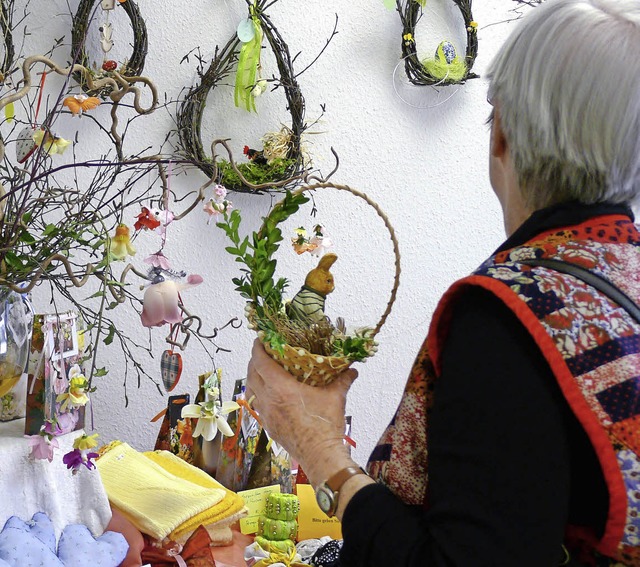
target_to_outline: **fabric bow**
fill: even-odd
[[[146,546],[143,550],[141,556],[143,564],[151,564],[155,567],[169,567],[177,565],[180,567],[215,567],[215,562],[210,545],[211,539],[206,529],[201,524],[192,534],[182,548],[176,542],[169,542],[162,547]]]
[[[273,551],[269,553],[267,557],[262,558],[255,563],[253,567],[264,567],[284,565],[286,567],[308,567],[308,565],[299,561],[300,557],[297,553],[296,547],[292,545],[287,552],[281,552]]]
[[[256,83],[258,76],[258,70],[260,66],[260,59],[262,44],[263,32],[261,27],[259,18],[255,15],[255,3],[251,7],[251,16],[250,20],[253,24],[254,30],[253,38],[242,44],[238,58],[234,95],[235,107],[243,107],[248,111],[257,111],[252,90]]]

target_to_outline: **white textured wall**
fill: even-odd
[[[385,210],[398,235],[402,259],[401,285],[393,311],[379,336],[379,354],[358,368],[361,374],[350,393],[348,410],[353,416],[353,434],[358,443],[356,458],[363,463],[392,415],[414,357],[424,337],[438,297],[454,279],[470,271],[501,242],[503,235],[500,209],[489,185],[487,169],[488,131],[484,123],[489,110],[484,79],[469,81],[447,102],[435,108],[418,108],[437,100],[432,88],[408,86],[401,68],[397,88],[411,105],[404,103],[395,95],[392,76],[399,58],[401,29],[398,14],[386,10],[380,1],[280,0],[269,13],[294,54],[300,51],[299,70],[315,57],[333,28],[335,13],[339,15],[339,32],[322,57],[299,80],[307,105],[307,120],[315,120],[323,103],[328,111],[307,139],[315,164],[326,173],[334,166],[329,148],[334,146],[342,162],[334,180],[365,191]],[[349,324],[374,324],[385,307],[393,277],[392,250],[381,222],[361,200],[329,190],[316,196],[318,217],[334,237],[339,261],[333,266],[338,288],[328,299],[328,315],[345,317]],[[179,64],[183,55],[198,45],[208,58],[217,43],[224,44],[246,12],[244,0],[174,2],[167,0],[138,0],[149,31],[149,52],[145,72],[171,100],[195,80],[195,62]],[[231,278],[237,274],[237,265],[224,251],[224,235],[198,210],[181,222],[171,225],[166,252],[176,267],[202,274],[206,283],[183,294],[189,308],[205,316],[208,328],[220,326],[233,316],[242,317],[243,301],[233,290]],[[122,355],[113,347],[103,349],[102,360],[109,368],[109,376],[98,381],[94,401],[95,426],[105,441],[119,438],[142,450],[152,447],[159,426],[148,422],[167,402],[148,380],[138,387],[130,374],[128,388],[129,406],[125,409]],[[206,145],[214,136],[232,136],[237,151],[246,143],[255,146],[263,132],[279,129],[279,122],[288,120],[280,93],[269,94],[259,101],[259,117],[235,109],[231,99],[215,92],[210,98],[203,124]],[[71,38],[67,0],[32,0],[25,53],[42,52],[58,37]],[[491,24],[513,18],[514,1],[485,0],[475,3],[474,17],[479,23],[479,54],[475,69],[481,75],[514,23]],[[224,370],[224,394],[229,397],[234,379],[244,376],[254,334],[244,328],[220,332],[219,345],[232,351],[215,354],[215,363]],[[419,49],[432,53],[440,39],[459,39],[461,22],[450,1],[429,0],[429,24],[418,28]],[[162,110],[136,121],[126,149],[130,152],[149,146],[157,148],[172,125],[169,112]],[[184,354],[184,373],[178,390],[195,393],[198,374],[211,368],[211,363],[193,338]],[[235,206],[242,210],[245,231],[254,230],[272,202],[270,196],[230,194]],[[279,252],[280,274],[290,277],[294,291],[315,261],[307,255],[297,258],[287,246]],[[136,313],[124,307],[117,314],[122,329],[144,341],[148,335]],[[130,34],[128,22],[122,11],[114,23],[115,54],[126,52]],[[172,186],[179,194],[195,189],[206,180],[197,169],[174,179]],[[145,367],[159,379],[159,359],[166,329],[152,330],[156,359],[141,359]],[[158,239],[146,233],[137,239],[138,262],[158,247]],[[59,134],[72,139],[78,126],[82,134],[86,123],[59,123]],[[305,210],[290,226],[314,223]],[[62,48],[54,56],[61,64],[67,61],[69,50]],[[90,150],[98,154],[106,147],[88,143]],[[40,309],[47,308],[42,293],[38,299]],[[69,0],[72,10],[79,0]]]

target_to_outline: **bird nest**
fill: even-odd
[[[459,73],[449,72],[450,61],[447,54],[436,52],[436,59],[426,62],[418,58],[415,36],[415,32],[418,21],[424,14],[420,0],[396,0],[397,7],[403,27],[402,36],[402,54],[405,65],[405,71],[410,82],[415,85],[424,86],[443,86],[463,83],[479,76],[471,71],[476,59],[478,49],[477,24],[473,19],[471,8],[472,0],[452,0],[458,8],[463,18],[466,31],[466,43],[465,56],[457,70]]]
[[[251,328],[257,331],[259,339],[273,359],[301,382],[316,386],[329,384],[356,361],[361,361],[373,355],[378,348],[375,339],[390,313],[398,290],[400,271],[400,256],[394,229],[380,207],[365,194],[345,185],[322,182],[303,186],[292,192],[287,191],[285,197],[275,205],[264,219],[260,230],[253,233],[251,243],[248,237],[241,239],[238,232],[240,217],[238,210],[232,212],[219,227],[224,229],[235,246],[225,249],[247,266],[242,277],[233,280],[242,296],[248,300],[246,314]],[[337,319],[335,326],[327,317],[312,322],[289,317],[283,296],[283,292],[288,282],[283,277],[273,282],[273,276],[277,263],[273,256],[282,240],[282,235],[278,225],[297,212],[300,206],[309,200],[304,194],[320,189],[331,189],[347,192],[363,200],[372,207],[383,221],[392,241],[395,258],[395,273],[393,286],[385,310],[376,326],[347,333],[344,323]]]
[[[202,74],[200,83],[190,88],[179,106],[176,120],[181,152],[209,178],[216,177],[216,181],[233,191],[249,193],[262,193],[271,189],[285,189],[298,185],[306,170],[305,161],[301,147],[301,137],[305,129],[305,102],[297,80],[288,46],[264,10],[278,0],[259,0],[254,4],[251,0],[247,0],[251,13],[259,21],[264,37],[272,50],[276,61],[279,75],[275,88],[283,88],[291,121],[284,131],[287,135],[285,154],[275,161],[276,166],[251,164],[261,178],[254,176],[252,186],[246,185],[240,177],[224,175],[232,169],[227,163],[214,164],[215,156],[211,157],[204,150],[202,139],[202,119],[208,95],[232,73],[237,64],[242,42],[235,34],[222,48],[216,47],[213,59],[207,70]],[[257,190],[254,185],[261,185]]]
[[[132,0],[121,1],[115,4],[123,8],[130,20],[133,33],[133,49],[129,58],[120,64],[118,71],[119,75],[126,79],[140,76],[143,71],[148,48],[148,40],[146,24],[136,3]],[[71,53],[73,63],[77,63],[87,68],[91,68],[88,56],[85,49],[86,35],[96,9],[96,5],[101,0],[81,0],[72,22],[72,34]],[[93,96],[98,95],[107,96],[110,90],[97,92],[91,88],[82,74],[74,72],[74,78],[86,93]],[[100,68],[94,70],[97,79],[109,76],[114,69],[106,69]]]

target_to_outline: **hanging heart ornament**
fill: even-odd
[[[20,131],[16,140],[16,155],[18,163],[24,163],[32,154],[38,146],[33,138],[35,130],[32,126],[27,126]]]
[[[181,355],[170,350],[163,351],[161,358],[161,374],[163,383],[167,392],[171,392],[175,388],[179,381],[182,371],[182,359]]]

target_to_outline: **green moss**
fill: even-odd
[[[265,164],[257,164],[253,162],[242,163],[237,165],[238,170],[242,173],[246,180],[253,184],[261,184],[279,180],[285,178],[288,174],[288,170],[294,166],[296,160],[290,159],[275,159],[271,163]],[[221,160],[217,163],[221,177],[221,183],[229,188],[242,186],[243,184],[238,175],[229,162],[225,160]]]

